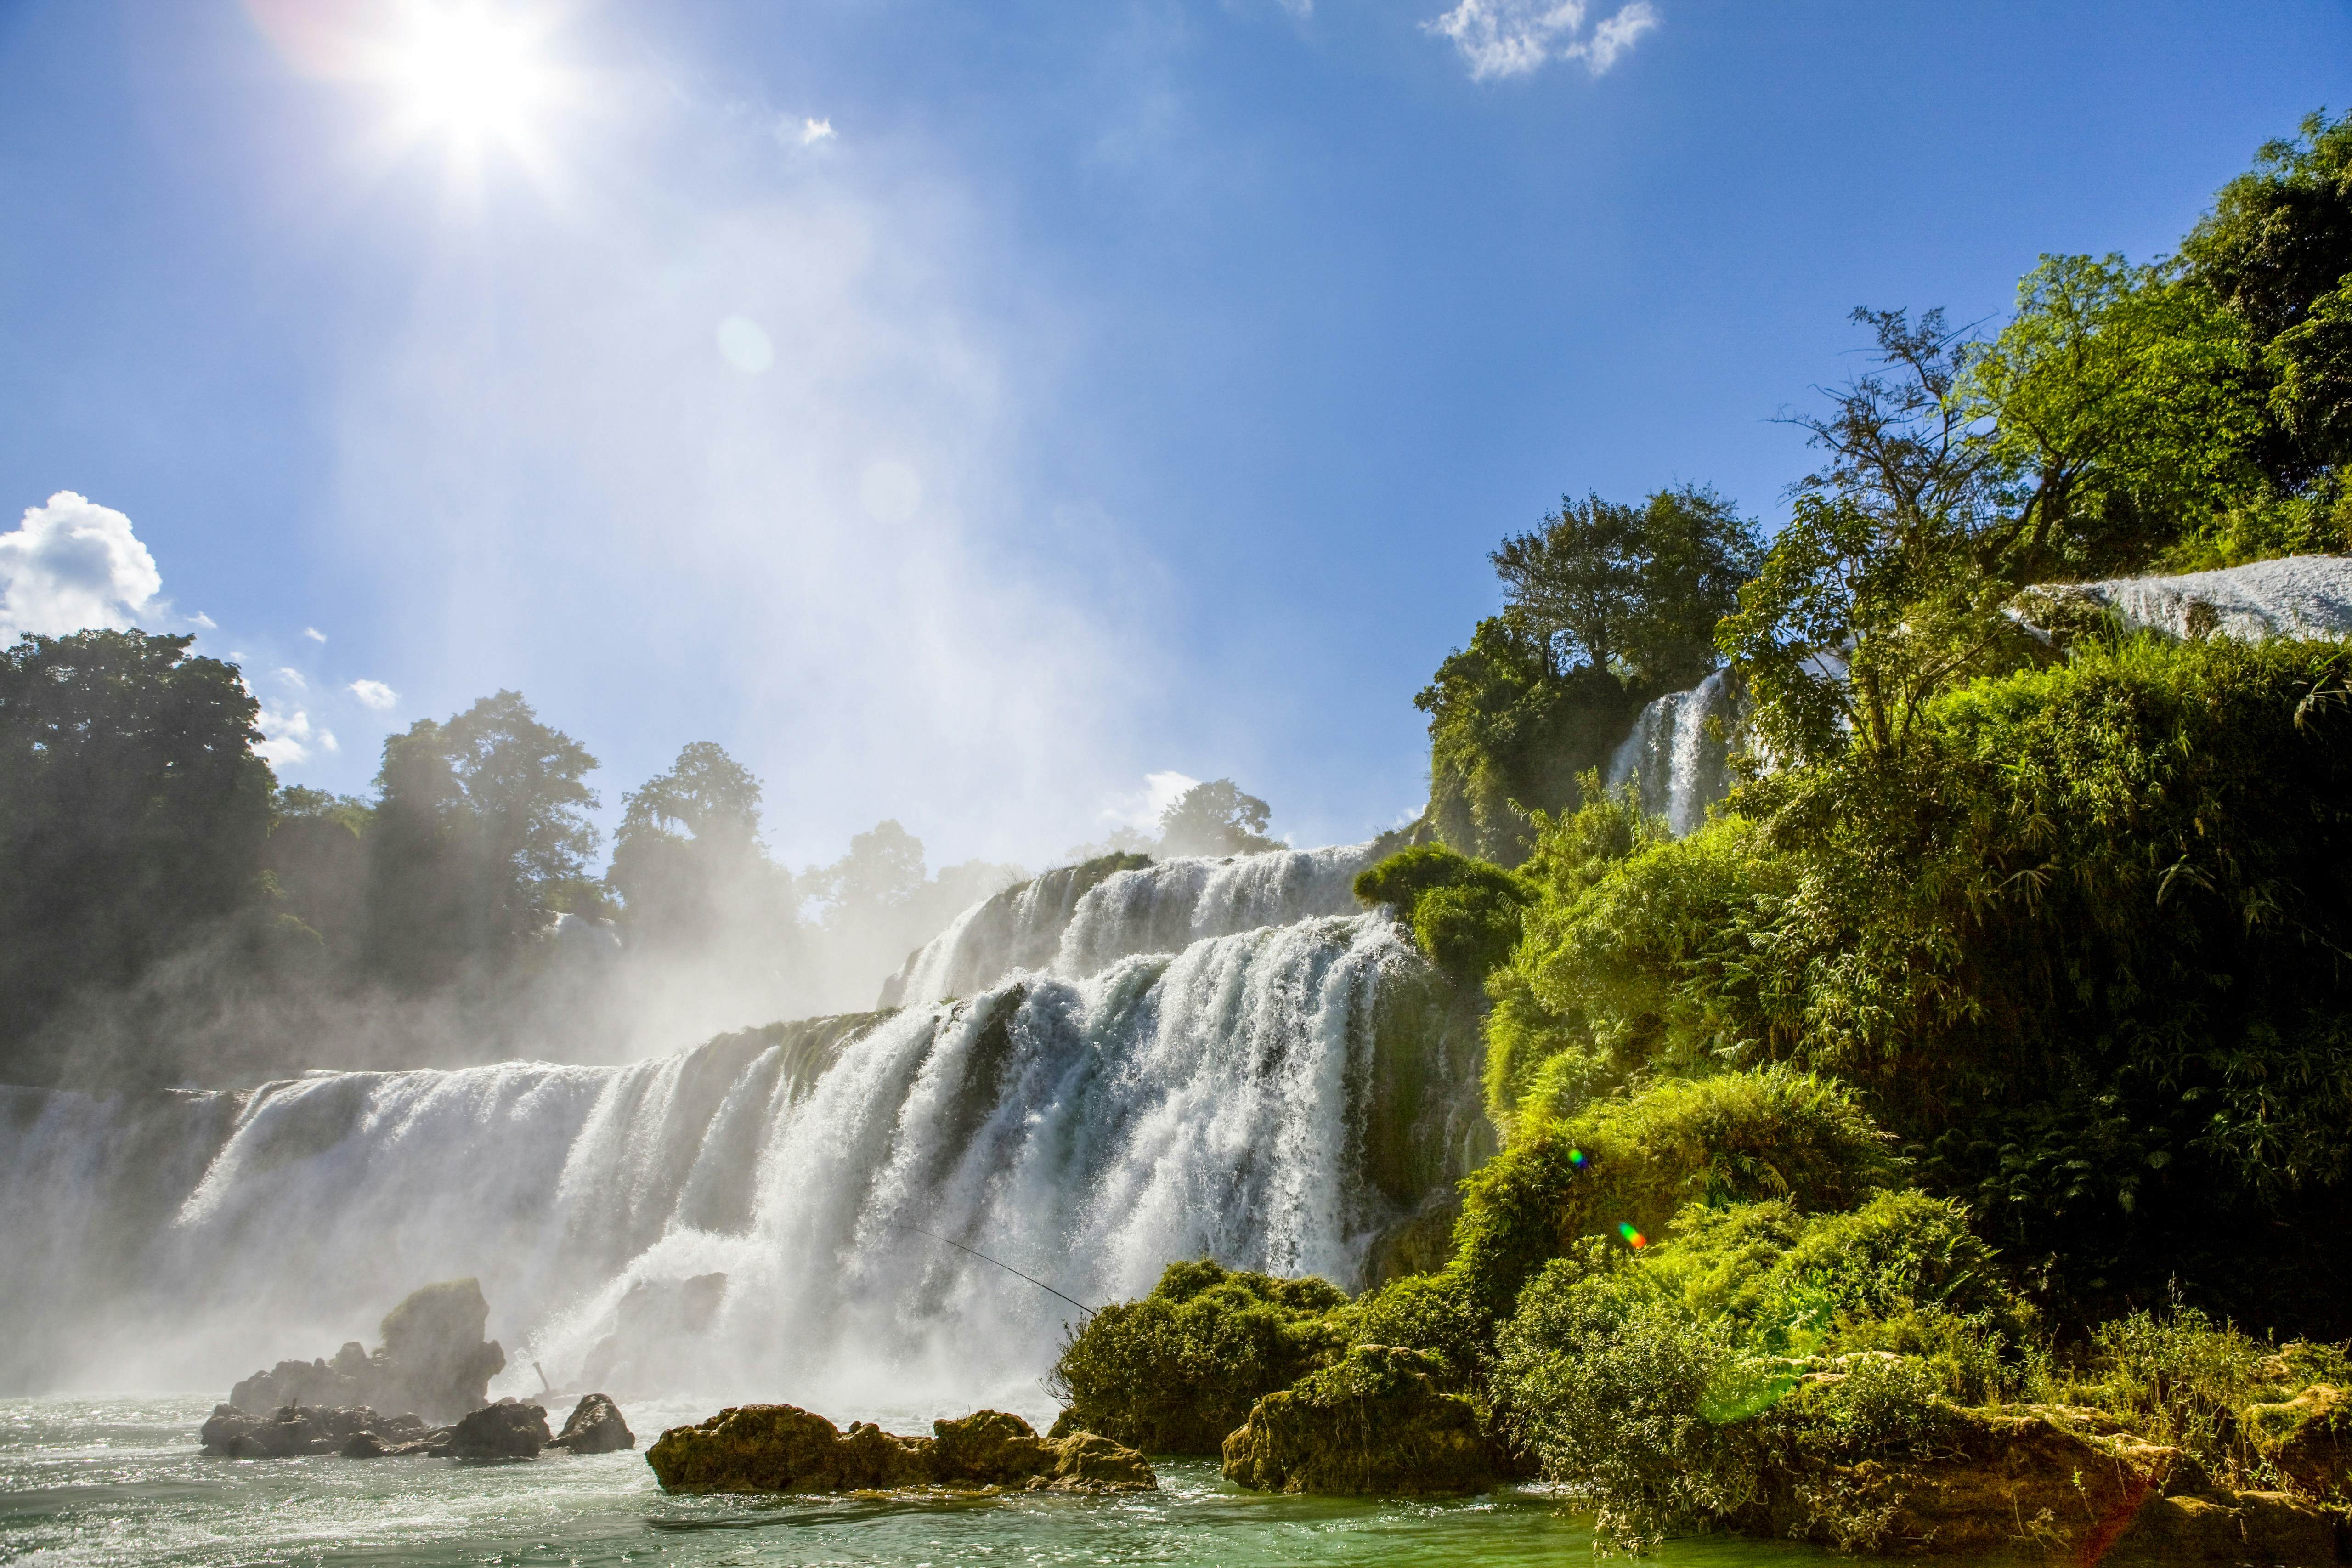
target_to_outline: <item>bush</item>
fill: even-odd
[[[1350,1337],[1359,1343],[1391,1345],[1424,1352],[1434,1358],[1442,1384],[1454,1390],[1470,1389],[1479,1383],[1492,1321],[1480,1311],[1463,1269],[1451,1268],[1438,1272],[1403,1276],[1359,1299],[1349,1316]]]
[[[1507,961],[1520,937],[1521,910],[1534,900],[1534,889],[1500,867],[1465,857],[1441,846],[1424,844],[1392,855],[1360,873],[1353,886],[1358,898],[1369,903],[1388,905],[1412,928],[1420,947],[1458,981],[1475,991],[1488,973]]]
[[[1149,1453],[1216,1454],[1225,1436],[1242,1425],[1256,1398],[1288,1385],[1342,1352],[1348,1339],[1339,1310],[1348,1300],[1343,1291],[1318,1278],[1284,1279],[1202,1261],[1171,1264],[1150,1295],[1137,1301],[1115,1304],[1094,1315],[1069,1339],[1049,1376],[1049,1387],[1066,1405],[1054,1431],[1087,1430]]]
[[[1524,1135],[1465,1182],[1465,1208],[1456,1228],[1457,1260],[1474,1299],[1496,1319],[1507,1312],[1524,1283],[1545,1263],[1587,1236],[1614,1234],[1622,1225],[1646,1237],[1659,1237],[1673,1216],[1693,1199],[1717,1205],[1780,1197],[1803,1209],[1849,1207],[1895,1170],[1884,1137],[1848,1089],[1830,1080],[1776,1068],[1661,1082],[1633,1095],[1602,1100],[1563,1121],[1544,1122]]]
[[[1649,1271],[1595,1248],[1588,1258],[1555,1260],[1531,1283],[1498,1340],[1495,1380],[1510,1431],[1538,1460],[1546,1476],[1581,1493],[1597,1507],[1597,1533],[1605,1544],[1638,1552],[1675,1529],[1703,1523],[1737,1509],[1753,1494],[1754,1479],[1722,1428],[1700,1413],[1708,1394],[1738,1359],[1728,1322],[1696,1312]]]

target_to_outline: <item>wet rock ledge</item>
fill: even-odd
[[[854,1422],[845,1433],[822,1416],[788,1405],[756,1405],[726,1409],[697,1426],[671,1428],[648,1448],[646,1458],[666,1491],[696,1493],[800,1493],[904,1489],[930,1487],[1104,1493],[1156,1489],[1156,1477],[1141,1454],[1090,1432],[1047,1439],[1019,1416],[993,1410],[934,1422],[931,1437],[895,1436],[869,1423]]]

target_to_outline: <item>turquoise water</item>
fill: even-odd
[[[1160,1493],[1110,1500],[1016,1495],[951,1500],[763,1500],[666,1497],[637,1452],[492,1466],[429,1459],[352,1461],[327,1456],[263,1462],[208,1459],[198,1454],[195,1433],[213,1401],[197,1397],[47,1398],[0,1401],[0,1562],[11,1564],[372,1565],[447,1564],[1545,1564],[1591,1562],[1589,1524],[1538,1492],[1517,1491],[1443,1504],[1271,1498],[1229,1487],[1208,1462],[1163,1463]],[[1670,1564],[1816,1563],[1822,1557],[1803,1549],[1717,1539],[1673,1543],[1654,1561]],[[641,1403],[623,1406],[642,1444],[660,1428],[710,1414],[708,1405]]]

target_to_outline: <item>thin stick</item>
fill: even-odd
[[[1083,1303],[1039,1279],[1002,1261],[966,1245],[902,1222],[898,1222],[899,1227],[944,1244],[1003,1268],[1066,1301],[1090,1315],[1097,1314],[1100,1310]]]

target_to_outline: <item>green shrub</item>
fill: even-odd
[[[1442,1386],[1465,1390],[1477,1384],[1492,1325],[1469,1289],[1465,1273],[1455,1267],[1437,1272],[1402,1276],[1360,1298],[1350,1312],[1349,1334],[1356,1342],[1396,1346],[1424,1352],[1435,1358]]]
[[[1390,906],[1411,927],[1421,948],[1457,980],[1475,990],[1490,972],[1507,961],[1520,937],[1521,910],[1535,899],[1533,889],[1508,871],[1486,862],[1470,859],[1439,845],[1410,847],[1363,870],[1354,881],[1355,895],[1365,902]]]
[[[1554,1260],[1529,1286],[1498,1339],[1494,1376],[1509,1430],[1541,1464],[1546,1478],[1567,1485],[1596,1506],[1598,1535],[1604,1544],[1638,1552],[1673,1530],[1704,1524],[1741,1506],[1753,1495],[1755,1479],[1735,1440],[1701,1413],[1709,1394],[1738,1360],[1729,1323],[1695,1310],[1648,1269],[1623,1262],[1598,1247],[1588,1257]]]
[[[1242,1425],[1256,1398],[1289,1384],[1343,1352],[1348,1339],[1339,1310],[1348,1300],[1343,1291],[1318,1278],[1283,1279],[1202,1261],[1171,1264],[1149,1296],[1096,1312],[1068,1341],[1049,1376],[1049,1387],[1066,1405],[1055,1431],[1088,1430],[1150,1453],[1216,1454],[1225,1436]]]
[[[2260,1392],[2266,1348],[2227,1324],[2184,1307],[2159,1315],[2143,1311],[2099,1325],[2091,1335],[2097,1381],[2079,1390],[2100,1406],[2130,1420],[2141,1436],[2184,1449],[2218,1479],[2251,1477],[2261,1463],[2240,1423],[2239,1413]]]
[[[1776,1067],[1655,1084],[1635,1094],[1598,1101],[1569,1119],[1538,1124],[1464,1183],[1465,1210],[1456,1227],[1457,1259],[1474,1298],[1496,1319],[1507,1311],[1524,1283],[1545,1263],[1587,1236],[1618,1234],[1620,1226],[1655,1239],[1682,1206],[1695,1199],[1717,1205],[1780,1197],[1803,1209],[1848,1207],[1895,1170],[1885,1138],[1848,1089],[1834,1082]]]

